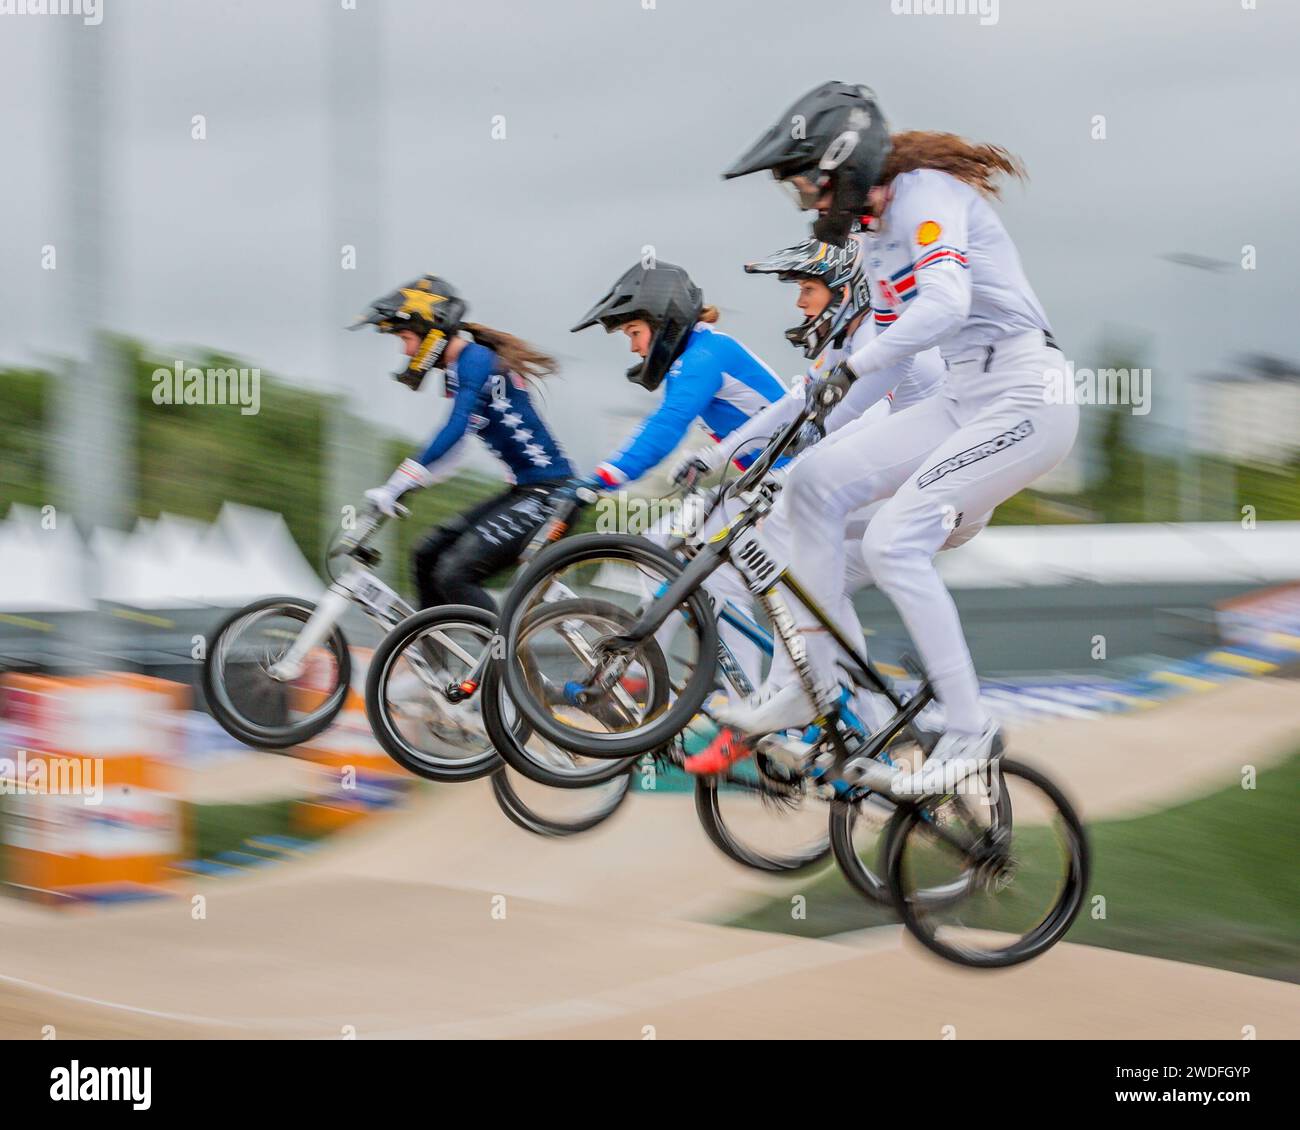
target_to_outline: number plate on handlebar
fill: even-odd
[[[391,610],[401,599],[397,593],[377,578],[367,574],[363,574],[353,579],[350,588],[352,597],[372,613],[381,617]]]

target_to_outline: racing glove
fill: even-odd
[[[612,489],[600,476],[593,475],[586,477],[572,477],[555,492],[555,498],[571,501],[583,506],[593,504],[601,493]]]
[[[713,451],[708,452],[698,451],[691,452],[679,459],[670,472],[673,484],[680,484],[689,477],[701,478],[707,476],[717,469],[715,460],[709,457],[717,454],[718,448],[716,446]]]
[[[382,486],[366,490],[364,496],[378,511],[391,518],[399,516],[397,505],[400,498],[410,491],[422,488],[431,484],[433,477],[425,466],[414,459],[408,458],[396,469],[388,481]]]
[[[807,393],[807,403],[816,409],[813,420],[819,424],[823,423],[830,412],[844,397],[848,389],[858,377],[845,361],[840,361],[826,377],[812,384]]]

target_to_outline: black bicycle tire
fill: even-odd
[[[502,811],[515,825],[533,834],[554,838],[560,838],[584,833],[602,824],[619,811],[631,791],[630,773],[624,773],[627,782],[611,803],[594,814],[575,821],[563,821],[542,815],[523,800],[508,779],[506,771],[503,766],[492,775],[491,783],[495,800]]]
[[[251,603],[229,615],[209,637],[201,673],[202,688],[209,711],[224,730],[241,743],[256,749],[282,751],[310,740],[328,728],[345,705],[351,678],[351,660],[349,647],[341,629],[336,623],[329,638],[337,657],[339,680],[324,710],[289,728],[267,728],[238,717],[226,704],[216,685],[215,661],[221,639],[232,626],[245,617],[270,608],[277,607],[293,611],[293,618],[305,623],[315,611],[317,604],[306,599],[288,596],[271,596]]]
[[[501,706],[504,692],[501,674],[503,664],[497,659],[486,667],[480,689],[482,714],[489,738],[505,762],[524,776],[537,783],[555,788],[576,789],[604,783],[629,770],[640,755],[618,759],[601,759],[606,763],[588,774],[577,775],[554,772],[536,761],[529,754],[525,744],[506,722]],[[655,682],[659,686],[666,686],[666,670],[662,679]]]
[[[502,765],[501,759],[493,745],[484,753],[457,765],[443,769],[434,767],[409,750],[400,735],[393,731],[381,695],[381,684],[392,656],[407,645],[414,636],[424,631],[429,624],[444,620],[474,623],[495,633],[497,620],[494,614],[482,608],[466,605],[444,605],[425,609],[406,618],[388,633],[373,653],[367,676],[365,696],[366,713],[374,737],[390,758],[409,772],[425,779],[441,783],[458,783],[478,779],[491,773]]]
[[[831,857],[832,847],[828,830],[827,842],[816,849],[787,855],[770,854],[758,851],[736,838],[727,827],[719,808],[719,778],[715,776],[703,776],[696,779],[695,802],[697,817],[710,841],[721,851],[734,861],[749,868],[769,873],[791,874],[805,871],[824,864]]]
[[[666,745],[693,717],[714,687],[718,633],[712,608],[703,589],[696,589],[685,601],[695,619],[701,659],[675,701],[669,705],[663,716],[631,735],[611,734],[602,736],[557,725],[549,711],[536,703],[518,664],[508,658],[516,654],[522,623],[519,610],[523,595],[533,591],[553,571],[585,557],[651,562],[671,577],[679,575],[685,566],[676,557],[639,536],[591,534],[565,539],[545,549],[526,568],[513,585],[502,613],[505,657],[503,676],[506,690],[518,710],[539,734],[558,745],[590,757],[619,758],[647,753]]]
[[[1069,871],[1063,893],[1043,922],[1018,942],[1002,949],[975,956],[969,951],[943,943],[922,927],[902,887],[902,869],[905,844],[910,831],[922,819],[923,803],[901,804],[887,831],[886,858],[887,880],[895,907],[909,933],[926,948],[949,961],[971,968],[1004,968],[1028,961],[1054,946],[1069,930],[1081,909],[1087,891],[1091,868],[1091,854],[1086,830],[1076,810],[1057,785],[1043,773],[1021,762],[1003,759],[999,767],[1001,773],[1024,777],[1048,796],[1062,817],[1077,850],[1071,854]]]

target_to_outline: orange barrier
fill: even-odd
[[[365,711],[363,692],[372,649],[351,648],[352,678],[345,704],[331,727],[310,742],[296,748],[295,755],[316,764],[321,769],[317,791],[294,804],[293,825],[302,834],[319,834],[345,827],[395,803],[415,779],[388,757],[373,737]],[[328,693],[328,688],[306,684],[301,693]],[[320,673],[327,679],[332,672]]]
[[[9,675],[0,680],[4,717],[11,739],[2,756],[4,819],[0,831],[6,883],[20,893],[54,903],[74,899],[112,899],[157,891],[185,847],[182,811],[174,781],[173,760],[179,748],[179,712],[188,705],[188,689],[178,684],[136,674],[118,673],[71,678]]]

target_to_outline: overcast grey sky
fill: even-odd
[[[356,0],[356,12],[332,0],[107,0],[103,26],[88,30],[106,54],[107,99],[84,110],[101,123],[111,160],[102,200],[107,325],[170,348],[191,342],[223,348],[299,381],[324,388],[332,359],[345,349],[354,401],[395,430],[422,437],[443,408],[386,380],[397,361],[390,339],[344,342],[341,328],[372,292],[428,270],[447,275],[469,296],[474,318],[514,331],[561,355],[565,373],[547,397],[560,436],[588,466],[611,439],[607,413],[651,408],[653,398],[622,380],[629,361],[623,339],[566,330],[646,245],[690,270],[733,331],[785,376],[800,366],[780,332],[793,321],[791,288],[741,272],[741,263],[802,237],[807,222],[765,177],[724,184],[718,173],[801,91],[829,77],[872,84],[895,128],[941,128],[1010,147],[1029,165],[1031,183],[1009,188],[1001,210],[1066,352],[1080,365],[1096,364],[1105,333],[1141,332],[1157,383],[1151,423],[1178,418],[1166,397],[1183,375],[1248,348],[1300,357],[1294,281],[1300,257],[1297,49],[1300,45],[1300,3],[1240,0],[999,0],[997,24],[982,27],[978,15],[897,15],[888,0],[654,0],[549,0]],[[67,83],[59,17],[0,15],[0,151],[5,157],[0,242],[0,354],[9,361],[62,346],[55,283],[40,267],[40,248],[65,229],[57,90]],[[328,222],[330,110],[358,79],[328,51],[332,21],[374,22],[382,22],[370,152],[354,179],[379,178],[375,197],[351,202],[384,238],[358,238],[359,269],[338,283],[338,240]],[[1237,264],[1244,243],[1258,247],[1258,270],[1212,274],[1170,264],[1161,254],[1186,250]],[[191,140],[192,115],[207,116],[207,141]],[[1106,115],[1106,141],[1091,139],[1094,114]],[[494,115],[504,115],[505,139],[492,138]]]

